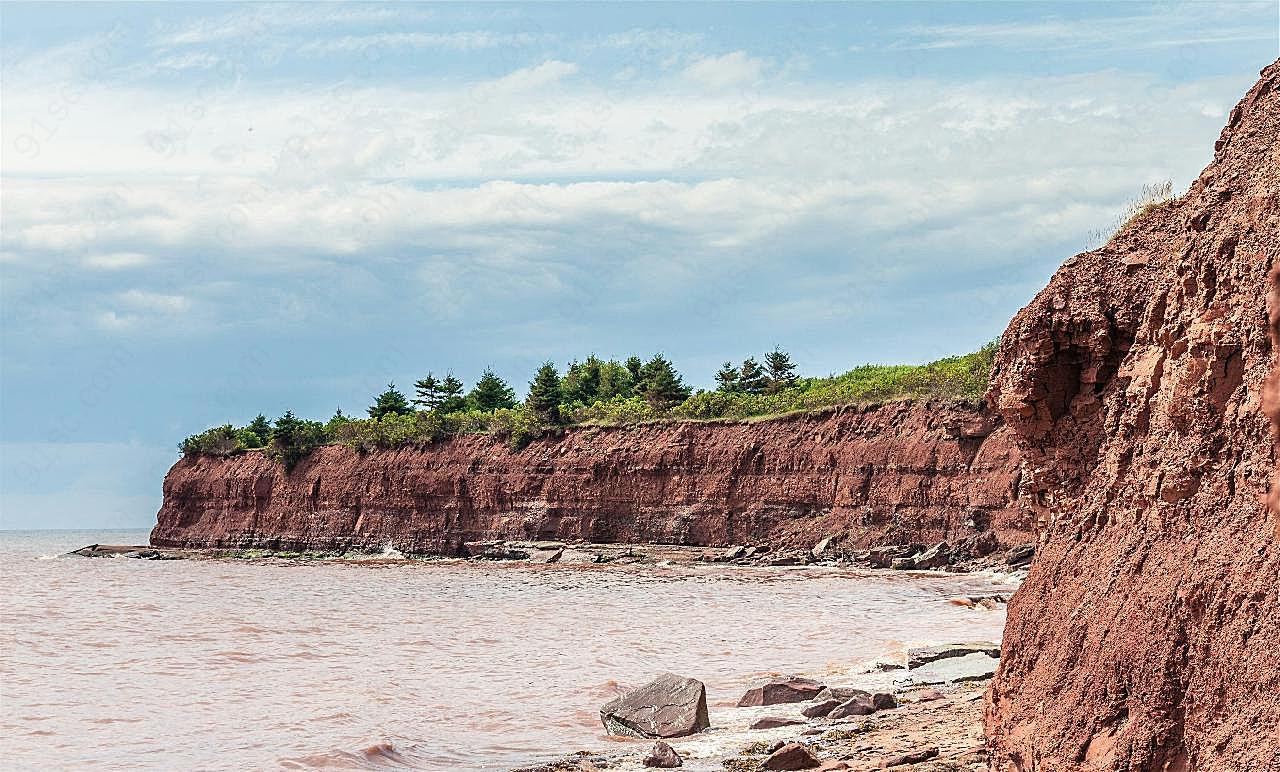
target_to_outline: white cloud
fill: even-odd
[[[482,30],[447,32],[386,32],[362,35],[351,35],[328,39],[317,39],[300,46],[298,50],[303,53],[370,52],[399,49],[434,48],[467,51],[504,47],[522,47],[550,41],[554,38],[549,35],[537,35],[530,33],[504,33]]]
[[[691,80],[703,85],[718,88],[752,83],[760,79],[767,65],[763,59],[752,57],[740,50],[717,57],[713,56],[700,58],[684,69],[684,75]]]
[[[189,300],[181,295],[165,294],[136,289],[132,289],[118,295],[118,301],[126,307],[142,311],[150,311],[165,314],[176,314],[187,310],[190,306]]]
[[[92,268],[108,270],[119,270],[140,267],[151,262],[150,255],[134,252],[116,252],[114,253],[105,253],[91,254],[85,257],[83,261],[85,265]]]

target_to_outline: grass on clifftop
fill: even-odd
[[[288,413],[270,425],[261,416],[247,427],[219,426],[188,438],[179,446],[185,455],[211,454],[223,457],[260,447],[289,468],[319,445],[339,443],[361,450],[380,449],[420,445],[463,434],[490,434],[505,439],[517,450],[534,439],[569,426],[620,426],[656,421],[744,420],[850,405],[910,399],[944,398],[978,400],[986,389],[996,349],[994,342],[971,354],[941,359],[924,365],[863,365],[838,376],[800,379],[769,394],[701,390],[671,406],[658,406],[641,396],[616,397],[587,404],[581,402],[561,403],[558,409],[559,421],[550,421],[525,404],[491,410],[423,411],[385,414],[378,418],[352,418],[339,413],[327,422],[301,420]]]

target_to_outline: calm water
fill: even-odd
[[[626,568],[445,564],[308,564],[60,558],[53,556],[89,543],[145,543],[146,532],[0,533],[0,579],[4,586],[0,646],[0,766],[12,769],[119,768],[277,769],[402,767],[439,770],[502,769],[581,748],[611,750],[599,727],[597,707],[626,687],[667,669],[707,682],[713,726],[755,676],[770,671],[833,677],[908,645],[951,639],[999,638],[1004,612],[977,612],[947,603],[954,594],[1011,592],[1011,584],[987,577],[870,577],[851,572],[770,569]]]

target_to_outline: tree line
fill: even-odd
[[[348,417],[339,408],[328,422],[299,419],[290,410],[273,422],[260,414],[244,427],[219,426],[185,439],[179,446],[184,454],[207,453],[226,455],[240,450],[262,448],[290,468],[316,446],[339,440],[361,447],[386,445],[398,438],[433,439],[476,426],[510,432],[514,444],[521,444],[547,428],[568,425],[595,407],[612,416],[617,412],[600,406],[617,406],[624,416],[660,416],[690,399],[695,394],[669,359],[656,353],[646,361],[634,355],[622,361],[591,356],[570,362],[562,374],[551,361],[544,362],[532,376],[524,401],[518,401],[513,387],[488,367],[470,390],[451,371],[439,378],[431,371],[415,382],[412,398],[390,383],[367,408],[368,422]],[[790,355],[776,348],[764,356],[763,366],[750,356],[738,368],[727,362],[716,375],[717,393],[725,395],[774,394],[798,381]]]

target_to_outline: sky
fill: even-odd
[[[862,363],[917,363],[972,350],[997,337],[1067,256],[1096,245],[1143,185],[1168,180],[1181,192],[1206,164],[1228,111],[1278,52],[1277,2],[1254,3],[452,4],[0,4],[0,528],[150,527],[178,441],[209,426],[291,411],[311,418],[360,413],[384,386],[451,370],[470,385],[489,366],[523,391],[538,362],[665,353],[694,387],[710,387],[717,365],[783,346],[807,376],[842,372]]]

